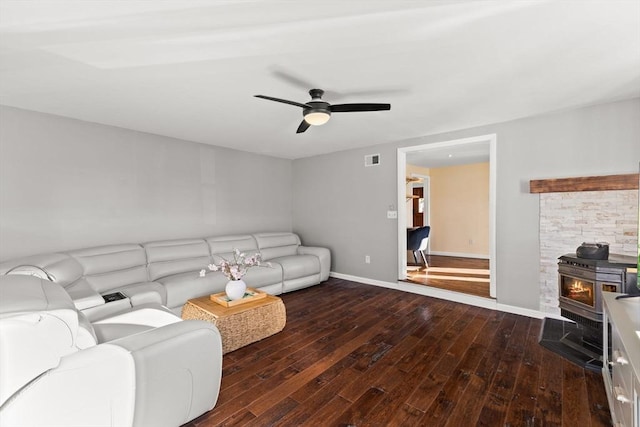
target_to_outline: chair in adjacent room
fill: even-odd
[[[419,264],[418,256],[417,254],[419,253],[424,263],[425,267],[428,267],[428,263],[424,252],[427,248],[430,231],[430,226],[426,226],[413,229],[407,229],[407,250],[412,252],[413,257],[415,263]]]

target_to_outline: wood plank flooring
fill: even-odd
[[[184,426],[199,427],[242,425],[251,426],[530,426],[595,427],[612,425],[601,376],[572,364],[539,345],[540,320],[333,278],[323,284],[281,296],[287,308],[287,325],[281,333],[224,355],[221,392],[216,408]]]
[[[407,270],[407,281],[414,283],[487,298],[490,298],[489,267],[489,260],[483,259],[430,255],[427,256],[428,268],[422,268],[418,270],[411,268]]]

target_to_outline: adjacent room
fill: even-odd
[[[406,175],[406,216],[408,257],[406,278],[410,282],[487,298],[491,298],[490,281],[490,253],[489,249],[490,223],[490,148],[487,142],[454,146],[446,145],[440,148],[426,146],[424,150],[410,152],[407,157]]]
[[[0,0],[0,426],[208,427],[213,426],[640,426],[640,245],[638,241],[640,149],[640,4],[639,0],[496,1],[233,1]]]

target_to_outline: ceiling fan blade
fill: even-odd
[[[302,133],[306,131],[310,126],[304,119],[300,124],[296,132],[297,133]]]
[[[308,88],[313,87],[317,87],[317,85],[312,83],[293,73],[280,68],[273,67],[271,72],[276,77],[302,89],[308,90]]]
[[[272,67],[271,72],[274,76],[290,84],[307,91],[311,88],[323,87],[323,85],[309,81],[290,71],[288,71],[280,67]],[[337,92],[329,90],[324,90],[324,95],[328,98],[334,99],[340,97],[344,98],[344,96]]]
[[[310,108],[310,106],[308,105],[293,101],[286,100],[278,98],[268,96],[260,95],[254,95],[255,97],[273,101],[292,105],[297,106],[303,108]]]
[[[374,103],[351,103],[349,104],[339,104],[331,105],[330,108],[331,112],[358,112],[375,111],[379,111],[390,110],[390,104]]]

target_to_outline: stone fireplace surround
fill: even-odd
[[[573,253],[582,242],[599,242],[604,241],[610,243],[610,253],[637,256],[638,222],[638,174],[633,175],[619,175],[614,177],[629,177],[626,185],[606,186],[608,185],[574,186],[533,186],[544,181],[531,181],[531,193],[540,193],[539,232],[540,254],[540,311],[552,314],[559,315],[558,298],[558,257],[568,253]],[[585,180],[606,182],[608,177],[589,177]]]

